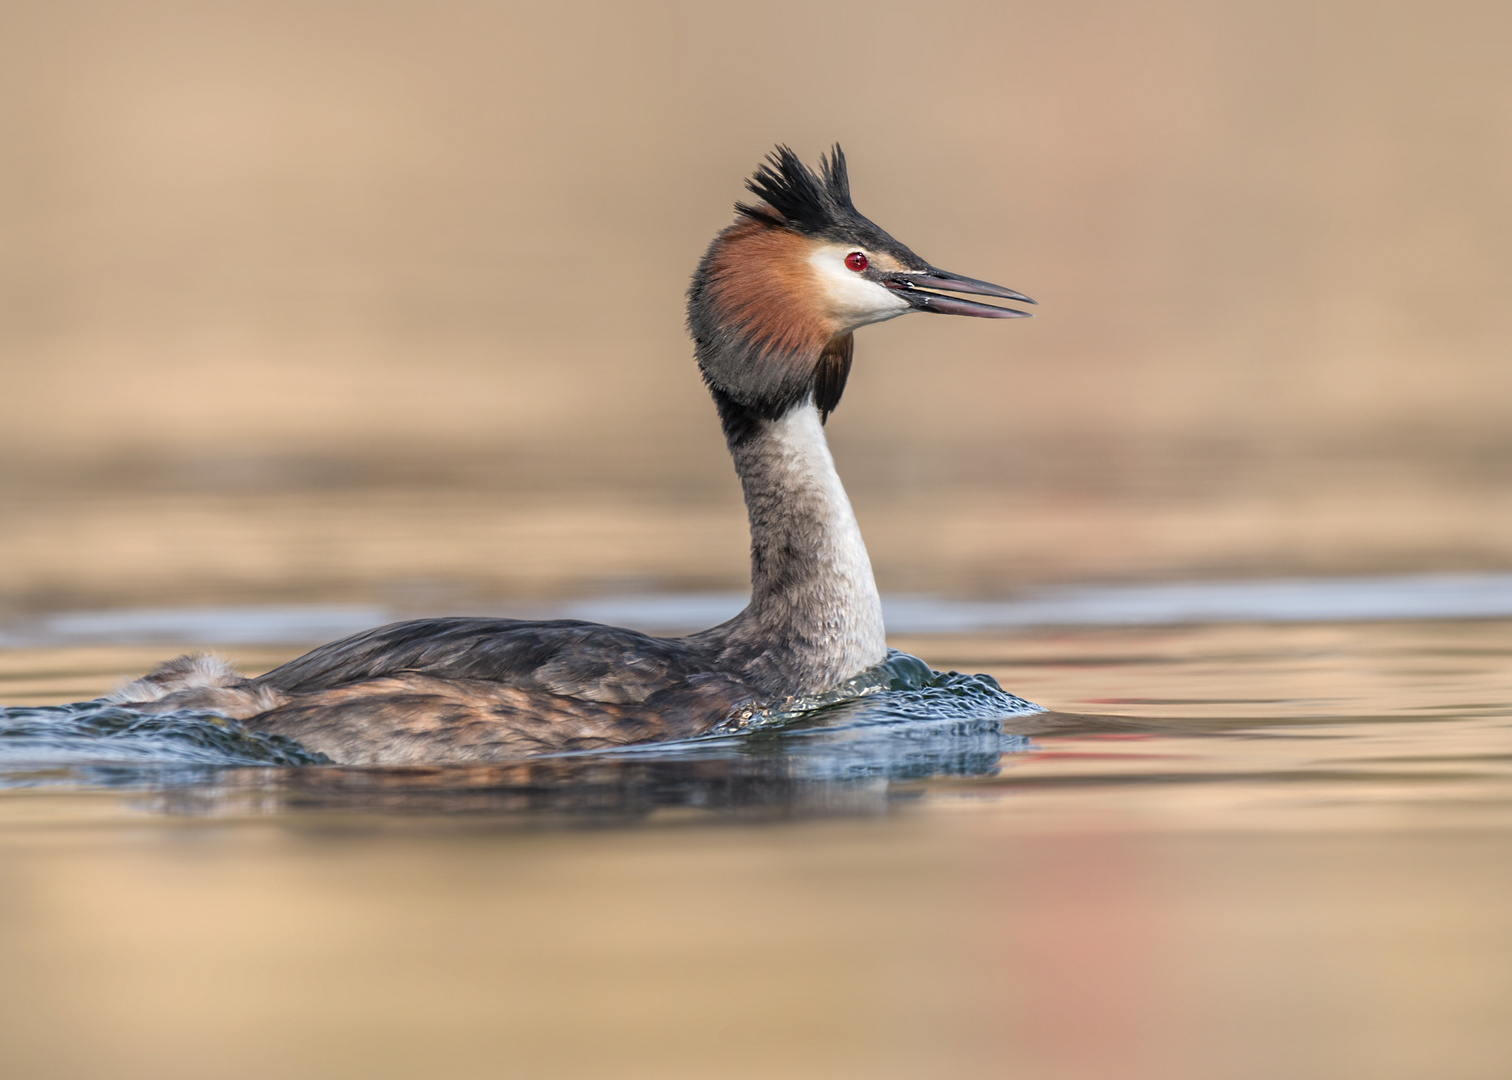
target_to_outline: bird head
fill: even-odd
[[[689,295],[689,323],[703,375],[711,387],[749,409],[776,417],[810,396],[825,417],[837,405],[850,368],[854,329],[914,312],[994,318],[1027,318],[1030,313],[947,295],[954,292],[1034,303],[1030,298],[1011,289],[944,271],[932,266],[856,210],[851,200],[845,156],[837,144],[815,172],[804,165],[789,148],[780,145],[745,185],[761,201],[736,204],[738,220],[714,240],[695,273]]]

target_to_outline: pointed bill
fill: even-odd
[[[935,290],[998,297],[1030,304],[1037,303],[1025,294],[1002,286],[932,268],[925,272],[891,274],[883,282],[887,287],[896,291],[915,309],[937,313],[989,318],[1016,318],[1033,317],[1031,313],[943,295]]]

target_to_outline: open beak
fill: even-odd
[[[991,296],[1032,304],[1037,302],[1017,291],[982,281],[931,268],[927,271],[889,274],[882,282],[885,286],[898,292],[915,309],[929,312],[989,318],[1009,318],[1032,317],[1031,313],[943,295],[935,290]]]

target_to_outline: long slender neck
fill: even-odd
[[[768,693],[785,695],[813,693],[828,689],[885,659],[886,647],[880,604],[870,563],[853,511],[835,469],[816,407],[806,399],[773,420],[714,391],[731,454],[743,487],[752,540],[752,601],[742,615],[719,630],[728,660],[739,663],[750,680]]]

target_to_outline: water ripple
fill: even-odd
[[[239,722],[205,712],[184,710],[150,715],[97,700],[61,706],[0,707],[0,770],[74,764],[93,765],[265,765],[286,766],[330,763],[325,755],[310,752],[287,738],[248,731]]]

